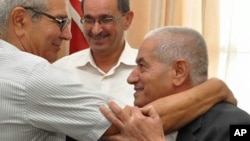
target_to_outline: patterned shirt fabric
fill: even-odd
[[[91,54],[90,48],[86,49],[64,57],[53,63],[53,65],[63,70],[69,74],[74,79],[81,83],[86,87],[90,89],[97,90],[104,92],[109,96],[113,98],[121,100],[124,103],[128,105],[134,105],[134,86],[127,83],[127,79],[129,75],[136,66],[135,60],[138,52],[138,50],[130,47],[126,41],[125,47],[117,63],[109,72],[105,73],[101,69],[97,67]]]
[[[88,90],[80,83],[74,81],[63,72],[57,69],[44,59],[40,57],[21,51],[12,45],[2,40],[0,40],[0,112],[0,141],[58,141],[65,140],[65,134],[69,135],[79,140],[88,141],[96,141],[106,130],[111,125],[109,123],[99,110],[99,106],[105,103],[112,98],[93,90]],[[86,82],[90,80],[85,79]]]

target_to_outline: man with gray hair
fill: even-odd
[[[0,141],[28,141],[32,140],[41,141],[48,140],[52,141],[65,140],[65,134],[79,140],[95,141],[100,138],[111,125],[111,124],[102,114],[99,110],[100,104],[104,104],[112,98],[100,92],[93,90],[89,90],[80,83],[74,81],[64,72],[49,64],[57,59],[57,54],[61,47],[63,41],[72,39],[69,27],[70,21],[67,10],[66,0],[0,0],[0,71]],[[219,99],[213,97],[212,100],[208,100],[208,107],[221,100],[231,101],[235,104],[235,99],[230,95],[223,93],[217,95]],[[160,122],[159,118],[155,118],[149,125]],[[145,119],[153,119],[150,116]],[[205,101],[200,101],[199,105]],[[158,112],[164,115],[166,113]],[[156,109],[161,109],[162,106]],[[185,109],[186,112],[190,111]]]
[[[137,67],[132,72],[128,78],[128,83],[134,85],[135,93],[134,92],[135,99],[134,104],[139,107],[143,107],[160,98],[176,94],[194,87],[206,81],[208,77],[208,56],[206,43],[201,34],[191,28],[170,26],[168,27],[164,27],[153,30],[146,35],[141,45],[136,59]],[[250,117],[248,113],[233,105],[228,103],[221,102],[212,107],[209,111],[181,129],[165,136],[167,141],[192,141],[196,140],[203,141],[229,141],[230,135],[230,124],[250,124]],[[114,117],[104,106],[102,110],[109,120],[120,129],[120,134],[112,136],[106,137],[106,139],[115,140],[130,139],[134,134],[128,130],[127,121],[132,121],[125,119],[129,116],[124,116],[123,112],[116,112],[120,109],[113,103],[109,104],[115,113],[118,118]],[[141,128],[142,133],[148,132],[147,136],[154,135],[154,131]],[[162,136],[159,133],[159,138]]]

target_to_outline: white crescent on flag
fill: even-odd
[[[82,13],[77,12],[75,8],[76,8],[76,7],[78,4],[80,8],[81,6],[81,0],[70,0],[69,9],[69,13],[70,13],[72,17],[72,21],[73,19],[74,21],[78,26],[79,30],[80,28],[82,32],[83,31],[83,27],[81,23],[80,22],[80,18],[81,20]]]

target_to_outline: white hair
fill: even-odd
[[[199,84],[204,81],[207,80],[208,74],[208,59],[207,48],[206,43],[203,37],[200,33],[193,29],[185,27],[173,26],[165,26],[167,27],[158,28],[148,33],[145,37],[145,39],[149,38],[153,38],[155,39],[157,43],[157,47],[155,49],[154,54],[158,61],[168,64],[172,64],[175,60],[180,59],[184,59],[189,63],[190,69],[190,73],[193,85]]]
[[[44,11],[44,10],[48,9],[48,0],[0,0],[0,35],[4,35],[5,34],[10,14],[13,9],[14,8],[20,6],[28,6],[33,7],[40,10]]]

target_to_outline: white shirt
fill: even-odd
[[[19,50],[10,44],[2,40],[0,40],[0,111],[0,141],[54,141],[65,140],[65,134],[69,135],[79,140],[88,141],[96,141],[105,131],[110,125],[110,124],[103,115],[99,112],[99,105],[106,103],[110,98],[92,90],[90,91],[85,88],[79,83],[73,81],[64,73],[56,69],[48,62],[42,58]]]
[[[166,141],[176,141],[178,133],[178,131],[174,131],[176,132],[173,132],[169,134],[168,133],[165,137]]]
[[[97,90],[104,92],[108,95],[112,97],[120,100],[126,104],[133,105],[134,99],[134,90],[133,85],[127,84],[127,79],[129,75],[136,66],[135,60],[138,52],[138,50],[132,48],[126,43],[125,47],[121,55],[117,64],[107,73],[103,72],[102,70],[97,67],[94,61],[89,48],[64,57],[55,62],[53,65],[69,73],[71,77],[79,81],[86,87],[90,89]]]

